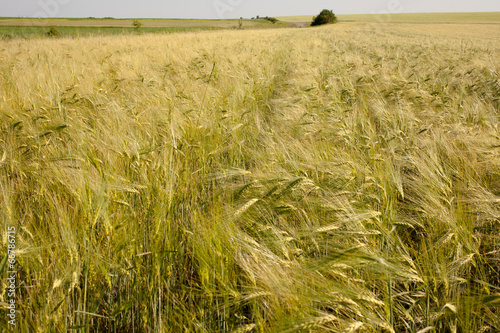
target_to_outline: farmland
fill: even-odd
[[[488,23],[490,24],[495,23],[500,24],[500,12],[483,12],[461,13],[396,13],[392,14],[381,12],[382,13],[366,14],[339,14],[338,17],[339,21],[344,22],[366,22],[389,23],[466,23],[473,24]],[[279,17],[280,20],[284,22],[311,22],[314,15],[304,15],[302,16],[287,16]]]
[[[80,37],[111,35],[132,35],[154,33],[161,34],[179,32],[189,32],[207,30],[221,30],[240,29],[240,20],[231,19],[219,20],[185,19],[140,19],[138,20],[142,26],[138,29],[134,28],[132,19],[114,19],[110,18],[98,19],[94,18],[80,19],[54,18],[48,19],[0,18],[0,38],[8,39],[15,38],[32,38],[47,37],[48,30],[52,27],[56,28],[60,37],[71,37],[75,38]],[[241,29],[265,29],[290,26],[289,22],[278,22],[276,25],[264,19],[258,20],[245,19],[241,21]]]
[[[500,52],[498,23],[433,24],[345,22],[319,28],[205,31],[181,33],[0,40],[0,159],[1,273],[5,275],[9,227],[16,227],[17,293],[17,331],[135,332],[494,332],[500,330]],[[0,307],[6,312],[7,292],[0,294]],[[7,317],[1,313],[0,326],[7,327]]]

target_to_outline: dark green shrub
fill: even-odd
[[[314,17],[311,26],[316,26],[326,24],[336,23],[337,22],[337,18],[335,14],[330,10],[325,9],[321,11],[319,15]]]
[[[59,31],[56,27],[52,26],[46,34],[48,35],[46,36],[53,37],[58,37],[60,36],[60,32]]]
[[[278,22],[278,19],[277,19],[273,17],[266,17],[265,19],[273,23],[274,24]]]

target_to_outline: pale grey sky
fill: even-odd
[[[500,11],[500,0],[359,0],[355,1],[325,0],[262,0],[187,0],[181,1],[161,0],[16,0],[0,0],[0,16],[25,17],[96,17],[137,18],[207,18],[211,19],[224,18],[237,18],[242,17],[249,18],[257,15],[268,16],[315,15],[322,9],[332,9],[335,14],[421,12],[463,12]]]

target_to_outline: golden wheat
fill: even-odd
[[[19,292],[17,326],[20,332],[49,330],[177,332],[381,331],[411,332],[424,330],[475,332],[500,330],[498,306],[500,282],[498,233],[500,182],[499,82],[500,56],[496,24],[435,25],[342,23],[325,28],[203,32],[178,34],[0,41],[0,199],[2,249],[7,249],[7,227],[17,226]],[[7,303],[6,293],[1,292],[0,302]]]

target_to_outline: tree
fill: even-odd
[[[139,20],[135,19],[132,24],[135,27],[136,31],[139,31],[142,26],[142,24]]]
[[[330,10],[325,9],[321,11],[319,15],[314,17],[311,26],[316,26],[326,24],[336,23],[338,19],[337,18],[335,14]]]

